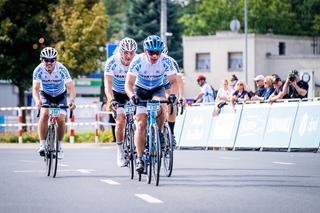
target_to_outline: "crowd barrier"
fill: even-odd
[[[102,118],[111,114],[110,112],[98,111],[99,108],[97,104],[90,104],[88,105],[77,105],[77,109],[73,113],[73,117],[67,120],[66,124],[69,129],[70,137],[70,143],[75,143],[75,134],[80,131],[79,127],[84,127],[88,131],[95,131],[95,142],[98,143],[99,141],[99,132],[100,126],[110,126],[115,125],[114,123],[104,122]],[[2,128],[3,132],[8,132],[3,128],[14,128],[18,135],[18,143],[23,143],[23,127],[38,127],[38,118],[31,119],[31,121],[27,121],[23,124],[22,114],[23,116],[22,110],[28,110],[32,116],[29,117],[36,117],[37,111],[38,109],[35,107],[0,107],[0,112],[11,112],[12,115],[16,115],[15,119],[12,123],[8,123],[3,119],[3,123],[0,123],[0,127]],[[89,127],[93,127],[93,129],[87,128]],[[7,116],[8,115],[4,115],[3,118]]]
[[[223,107],[219,115],[212,117],[213,105],[197,106],[187,107],[185,115],[179,116],[176,122],[175,134],[178,147],[222,148],[234,149],[260,149],[260,150],[276,148],[277,149],[284,149],[290,151],[293,149],[310,149],[319,150],[320,142],[320,98],[300,100],[281,100],[272,104],[251,102],[236,105],[235,110],[227,105]]]

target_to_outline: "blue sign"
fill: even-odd
[[[4,116],[2,115],[0,115],[0,124],[4,124],[5,122]],[[4,132],[4,127],[1,127],[0,125],[0,132]]]
[[[109,43],[107,45],[107,58],[111,57],[115,52],[116,49],[118,45],[117,44]]]

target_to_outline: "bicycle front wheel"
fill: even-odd
[[[53,142],[55,135],[54,131],[53,131],[51,126],[49,126],[47,136],[45,148],[45,155],[44,160],[46,164],[46,172],[47,176],[50,176],[52,174],[53,154],[52,150],[53,148]]]
[[[153,147],[151,156],[152,168],[152,169],[156,187],[157,186],[159,185],[160,174],[161,164],[161,148],[159,136],[158,129],[156,125],[154,125],[151,132],[152,134],[152,147]]]
[[[165,174],[168,177],[170,177],[172,173],[173,167],[173,139],[171,131],[169,126],[168,123],[165,123],[164,129],[164,133],[165,143],[164,150],[162,150],[163,154],[163,160],[164,166],[163,166]]]
[[[125,139],[124,145],[125,159],[129,169],[130,177],[132,180],[134,177],[134,164],[135,160],[134,149],[134,131],[132,125],[128,125],[125,131],[126,131],[125,136],[126,136]]]
[[[53,142],[54,140],[54,152],[53,150],[54,155],[52,156],[54,156],[53,161],[53,178],[57,177],[56,176],[58,164],[58,154],[60,147],[59,148],[58,135],[58,128],[55,124],[54,129],[54,134],[55,132],[54,136],[55,135]]]

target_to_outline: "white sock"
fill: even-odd
[[[45,145],[45,141],[47,140],[40,140],[40,146],[44,146]]]
[[[62,141],[60,140],[58,141],[60,149],[62,149]]]

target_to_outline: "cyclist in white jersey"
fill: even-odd
[[[168,50],[165,44],[163,51],[162,52],[162,53],[168,56],[172,62],[177,71],[177,84],[176,84],[178,88],[176,89],[174,89],[178,91],[178,98],[180,104],[181,102],[182,106],[185,102],[184,95],[184,88],[182,76],[182,72],[181,74],[180,71],[179,66],[175,59],[169,56],[168,54]],[[174,135],[174,129],[176,117],[176,109],[174,106],[173,111],[171,110],[171,107],[173,106],[169,105],[168,113],[167,118],[168,123],[172,134]],[[164,83],[166,91],[166,96],[168,97],[171,93],[171,85],[168,79],[166,77],[164,80]],[[173,144],[176,145],[176,142],[174,138]]]
[[[104,78],[105,86],[105,94],[107,95],[107,99],[110,100],[110,108],[116,112],[116,123],[115,132],[117,147],[117,165],[121,167],[126,166],[127,162],[125,162],[124,155],[123,144],[124,138],[125,116],[125,112],[123,107],[118,107],[117,104],[125,104],[129,99],[125,92],[125,81],[129,66],[136,53],[137,47],[137,43],[133,39],[129,38],[125,38],[120,41],[119,46],[119,52],[112,56],[106,61],[105,68]]]
[[[51,47],[46,47],[41,51],[40,58],[41,62],[35,69],[33,73],[33,87],[32,94],[35,101],[35,104],[38,109],[41,109],[41,112],[39,121],[38,132],[40,140],[40,147],[38,153],[42,156],[44,156],[44,147],[48,129],[48,109],[40,108],[42,104],[51,104],[51,103],[67,105],[67,88],[70,93],[70,99],[69,106],[71,110],[76,108],[75,101],[76,93],[75,88],[69,73],[66,67],[57,61],[58,55],[57,50]],[[60,116],[58,120],[58,139],[60,150],[58,157],[63,158],[62,144],[62,140],[65,132],[65,124],[66,110],[61,110]]]
[[[144,52],[134,58],[130,65],[126,80],[125,89],[132,102],[137,105],[136,115],[137,127],[135,134],[135,141],[137,152],[137,156],[136,169],[138,172],[142,172],[144,168],[144,163],[142,160],[142,156],[146,141],[145,135],[147,118],[145,105],[139,102],[139,100],[166,100],[163,78],[167,76],[173,88],[176,83],[176,71],[170,59],[165,55],[161,53],[164,45],[162,40],[159,36],[151,35],[144,40]],[[157,117],[157,121],[160,132],[160,138],[163,138],[163,134],[161,133],[166,116],[167,107],[165,104],[161,104],[161,109]],[[171,95],[171,100],[176,98],[174,94]]]

